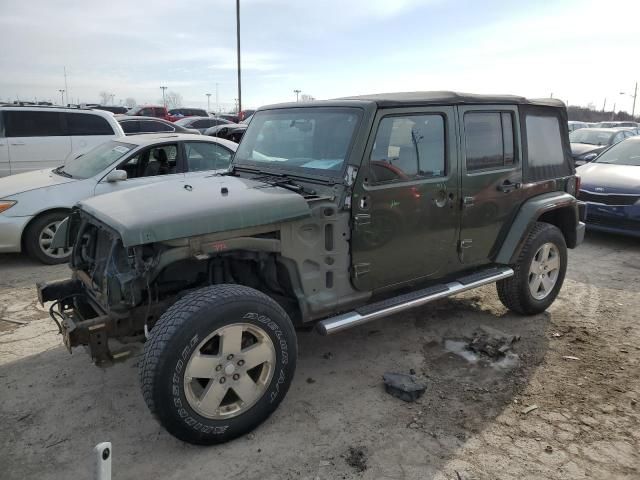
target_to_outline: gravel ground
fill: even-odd
[[[67,266],[42,267],[19,255],[0,255],[0,462],[2,479],[90,478],[92,446],[104,440],[113,442],[113,480],[208,478],[269,479],[484,479],[549,478],[640,479],[640,339],[640,241],[607,235],[588,234],[584,246],[570,253],[568,276],[560,296],[548,312],[528,319],[507,312],[491,286],[326,338],[310,332],[299,333],[299,359],[296,377],[287,396],[275,414],[252,434],[217,447],[195,447],[173,439],[150,417],[138,389],[136,358],[107,369],[95,368],[81,349],[70,356],[62,346],[56,328],[35,300],[34,282],[66,277]],[[514,356],[507,362],[469,362],[450,347],[468,339],[480,325],[522,337],[513,347]],[[408,372],[412,369],[427,383],[426,393],[413,405],[385,394],[381,375],[387,371]]]

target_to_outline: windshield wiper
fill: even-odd
[[[297,183],[286,175],[281,173],[275,174],[264,174],[252,178],[252,180],[261,181],[268,184],[281,187],[298,193],[310,195],[316,195],[315,190],[309,189],[298,183]]]
[[[59,175],[69,178],[73,178],[73,176],[63,170],[63,166],[59,166],[53,170],[53,172]]]

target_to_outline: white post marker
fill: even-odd
[[[111,480],[111,465],[112,449],[111,442],[103,442],[98,444],[94,447],[95,467],[95,480]]]

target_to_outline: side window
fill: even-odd
[[[167,145],[163,145],[146,149],[119,166],[118,168],[127,171],[127,178],[136,178],[163,175],[176,173],[177,148],[177,144],[171,144]]]
[[[185,148],[188,172],[210,170],[223,169],[228,167],[231,160],[232,153],[225,148],[215,143],[203,142],[186,142]]]
[[[160,108],[155,108],[155,114],[152,116],[159,117],[163,117],[165,116],[164,109]]]
[[[140,132],[164,132],[175,131],[172,127],[161,122],[149,120],[142,120],[140,123]]]
[[[549,116],[527,115],[526,120],[528,163],[528,168],[543,167],[565,164],[564,154],[558,118],[554,116]]]
[[[445,136],[444,117],[439,114],[419,114],[407,116],[391,116],[383,118],[379,124],[370,158],[370,168],[373,183],[381,183],[414,179],[444,176],[446,171],[445,156]]]
[[[140,132],[140,126],[139,121],[132,120],[130,121],[124,121],[120,123],[121,126],[125,134],[129,134],[136,133]]]
[[[58,136],[68,135],[63,127],[62,120],[62,114],[57,112],[29,111],[5,111],[6,127],[6,137],[35,137]]]
[[[210,120],[206,119],[202,119],[194,122],[192,126],[194,128],[207,128],[215,124]]]
[[[139,115],[142,116],[154,116],[153,112],[153,108],[144,108],[139,111]]]
[[[618,143],[624,139],[624,135],[623,132],[619,132],[613,137],[612,144],[614,144]]]
[[[513,127],[513,120],[511,112],[467,112],[464,116],[466,164],[467,173],[479,170],[502,168],[514,164],[515,155]]]
[[[69,134],[73,136],[106,135],[113,135],[114,133],[107,120],[97,115],[85,113],[65,113]]]

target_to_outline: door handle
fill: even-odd
[[[11,142],[10,145],[17,146],[23,146],[26,144],[23,142]]]
[[[521,187],[521,183],[513,183],[509,180],[505,180],[502,184],[497,187],[497,190],[502,191],[500,192],[506,193],[510,192]]]

